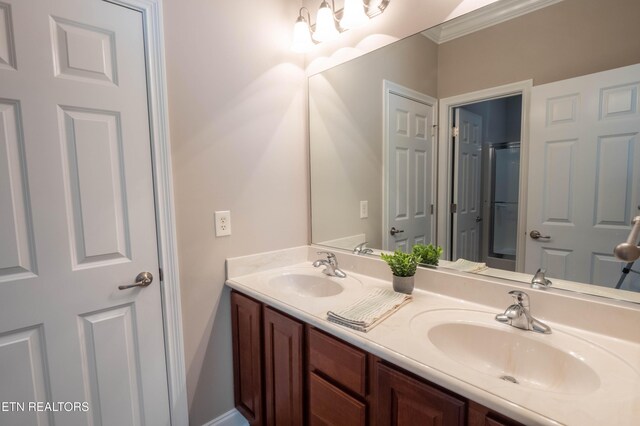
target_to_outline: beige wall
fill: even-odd
[[[299,245],[307,243],[309,234],[308,153],[306,132],[307,112],[305,72],[327,68],[383,46],[495,0],[445,0],[434,4],[420,0],[394,0],[387,11],[364,27],[342,35],[339,40],[319,46],[307,58],[305,71],[302,56],[290,54],[290,35],[300,6],[308,2],[314,14],[319,3],[314,0],[236,0],[230,1],[164,0],[165,32],[169,94],[171,134],[176,202],[190,425],[200,425],[233,408],[233,389],[228,291],[224,289],[224,258]],[[214,237],[213,211],[231,209],[233,236],[222,238]]]
[[[291,29],[300,5],[300,0],[241,0],[225,1],[165,0],[165,30],[170,110],[170,119],[176,203],[190,424],[198,426],[233,408],[233,389],[228,291],[224,290],[225,258],[306,244],[308,240],[308,172],[305,130],[306,102],[304,92],[305,81],[302,59],[289,51]],[[215,238],[213,211],[230,209],[233,233],[230,237]]]
[[[557,4],[455,40],[439,45],[439,99],[508,83],[531,79],[538,85],[633,64],[640,62],[640,0],[565,0]]]
[[[392,45],[345,63],[309,78],[309,112],[311,143],[312,225],[312,241],[317,243],[364,233],[371,247],[378,248],[382,246],[381,226],[382,222],[382,136],[383,128],[382,81],[386,79],[425,94],[435,97],[437,92],[437,45],[425,37],[409,37]],[[360,220],[359,202],[365,200],[369,202],[369,218]]]

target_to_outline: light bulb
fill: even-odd
[[[329,41],[338,37],[339,33],[335,25],[334,16],[332,9],[326,1],[323,1],[317,14],[316,23],[316,29],[313,35],[313,39],[319,42]]]
[[[350,29],[362,25],[368,21],[368,17],[365,12],[363,4],[361,0],[345,0],[343,11],[342,19],[340,20],[340,24],[341,28],[345,29]]]
[[[294,52],[300,53],[304,53],[309,51],[314,45],[312,40],[309,26],[306,20],[301,16],[299,16],[294,26],[293,36],[293,40],[291,48]]]

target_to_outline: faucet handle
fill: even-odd
[[[517,290],[513,290],[508,293],[509,294],[514,298],[514,299],[516,303],[524,307],[528,308],[529,306],[529,298],[528,294],[522,291]]]
[[[545,277],[546,269],[539,268],[533,277],[531,281],[531,287],[537,289],[546,289],[553,284],[551,281]]]
[[[360,253],[365,247],[368,243],[366,241],[359,244],[353,249],[353,253]]]
[[[328,261],[334,263],[332,262],[336,261],[336,257],[334,253],[333,252],[325,251],[318,251],[317,254],[320,255],[326,255]]]
[[[328,258],[335,257],[335,254],[333,252],[325,251],[318,251],[317,254],[320,255],[324,254],[327,255]]]

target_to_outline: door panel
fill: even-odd
[[[0,233],[0,358],[0,396],[7,401],[44,402],[50,401],[87,402],[89,411],[60,411],[47,413],[41,421],[72,426],[92,424],[111,425],[169,424],[169,414],[151,159],[144,39],[141,13],[100,0],[1,0],[0,7]],[[156,278],[149,287],[119,290],[117,286],[131,284],[142,271],[150,271]],[[35,424],[29,413],[9,418],[10,413],[0,413],[0,424]],[[9,343],[29,332],[30,352],[15,356],[9,352],[22,345]],[[14,381],[4,380],[16,372],[25,372]],[[31,372],[25,371],[28,356]]]
[[[91,413],[95,424],[111,424],[116,425],[143,424],[141,416],[144,407],[141,399],[140,384],[138,378],[141,373],[140,362],[136,348],[139,344],[139,337],[133,321],[133,304],[127,305],[81,316],[81,334],[84,376],[87,380],[92,403]]]
[[[0,100],[0,233],[2,237],[0,241],[0,282],[32,277],[37,273],[33,240],[33,224],[30,211],[29,188],[26,175],[26,165],[24,153],[24,143],[19,105],[18,101]]]
[[[74,80],[95,83],[108,83],[117,84],[117,62],[115,54],[115,34],[109,30],[57,17],[50,18],[53,46],[54,72],[56,77],[67,78]]]
[[[0,3],[0,69],[15,69],[16,65],[15,52],[15,48],[13,40],[14,35],[13,33],[12,26],[11,9],[10,4],[4,3]]]
[[[0,377],[4,383],[8,383],[12,386],[0,386],[0,401],[28,402],[33,401],[51,401],[51,392],[47,382],[46,367],[46,354],[44,349],[43,330],[42,325],[25,329],[17,330],[0,335]],[[1,419],[3,424],[10,425],[52,425],[52,413],[31,411],[26,409],[20,412],[3,412]]]
[[[624,263],[615,260],[612,254],[614,246],[627,239],[632,218],[639,214],[640,168],[640,117],[638,93],[640,86],[640,64],[534,87],[532,91],[531,129],[529,163],[529,180],[527,218],[527,235],[534,229],[551,239],[533,239],[527,236],[525,271],[530,274],[540,267],[547,268],[547,276],[576,281],[598,284],[612,287],[618,282]],[[631,273],[626,279],[623,289],[640,285],[640,276]]]
[[[63,169],[68,212],[72,237],[74,269],[99,266],[111,263],[131,261],[129,226],[126,211],[126,188],[123,178],[124,168],[119,114],[96,110],[62,107],[59,111],[61,135],[64,146]]]

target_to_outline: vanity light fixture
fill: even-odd
[[[367,22],[369,19],[365,12],[365,6],[361,0],[345,0],[342,17],[340,23],[341,28],[346,30],[360,26]]]
[[[316,20],[316,27],[312,37],[318,42],[330,41],[338,37],[339,33],[336,26],[334,11],[327,1],[323,0],[317,13]]]
[[[382,13],[389,4],[391,0],[345,0],[343,9],[336,11],[334,0],[329,4],[328,0],[323,0],[318,10],[315,25],[311,24],[310,11],[305,7],[301,8],[298,17],[294,26],[292,50],[299,53],[308,52],[315,44],[335,39],[342,32],[363,25],[370,19]],[[303,12],[306,12],[306,19]]]
[[[310,13],[306,7],[302,7],[300,10],[299,16],[294,26],[292,49],[294,52],[303,53],[310,50],[314,44],[311,35],[311,30],[309,26],[310,18]],[[303,9],[307,14],[308,21],[303,17]]]

